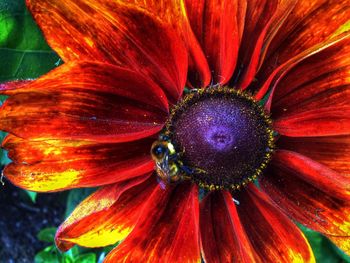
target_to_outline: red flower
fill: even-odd
[[[206,262],[314,262],[313,254],[304,236],[291,219],[326,235],[346,252],[350,253],[349,165],[350,161],[350,33],[340,27],[350,19],[349,0],[330,1],[256,0],[245,1],[223,0],[114,1],[96,0],[28,0],[27,4],[52,48],[66,63],[35,81],[2,84],[0,92],[10,96],[0,110],[0,129],[10,132],[3,144],[13,162],[4,169],[5,176],[17,186],[39,192],[64,190],[79,187],[102,186],[99,190],[82,202],[58,230],[56,239],[59,249],[66,250],[76,244],[89,247],[105,246],[124,240],[106,258],[105,262],[201,262],[201,255]],[[159,133],[161,134],[152,151],[157,167],[156,174],[150,150]],[[183,93],[186,82],[189,88],[203,88],[199,91]],[[266,99],[265,114],[257,101]],[[258,177],[259,188],[250,182]],[[247,94],[254,94],[255,101]]]

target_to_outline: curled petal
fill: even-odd
[[[140,215],[142,208],[157,184],[154,176],[147,175],[142,177],[121,183],[102,187],[79,204],[72,213],[58,229],[55,239],[58,248],[65,251],[69,249],[75,244],[86,247],[100,247],[114,244],[123,239],[132,231]]]
[[[156,84],[131,71],[107,64],[92,62],[74,62],[67,63],[52,71],[43,77],[23,87],[12,89],[4,89],[0,92],[10,96],[3,105],[0,112],[0,128],[8,132],[23,138],[41,138],[85,140],[104,142],[125,142],[147,137],[158,132],[162,128],[167,116],[167,103],[165,95]]]
[[[72,1],[68,0],[27,0],[27,5],[43,32],[49,44],[60,56],[66,62],[74,60],[95,60],[125,66],[150,77],[162,87],[171,101],[175,102],[181,94],[186,80],[187,68],[187,52],[183,41],[172,25],[161,17],[165,15],[173,16],[170,9],[160,10],[166,14],[151,13],[136,4],[132,4],[121,1],[83,0]]]
[[[118,182],[139,176],[151,171],[155,168],[149,152],[154,139],[148,138],[132,142],[120,143],[98,143],[86,141],[72,140],[61,140],[37,138],[34,140],[26,140],[9,134],[3,142],[3,146],[8,152],[8,156],[14,161],[4,169],[4,175],[14,184],[26,189],[39,192],[56,191],[80,187],[93,187]]]
[[[260,180],[260,186],[283,211],[292,218],[306,226],[327,235],[342,236],[349,236],[350,230],[350,208],[349,204],[350,198],[350,185],[349,178],[340,175],[326,167],[304,156],[290,151],[281,150],[276,152],[271,167]]]
[[[199,215],[198,190],[196,185],[186,184],[180,184],[180,185],[163,189],[159,185],[153,192],[144,208],[137,224],[132,232],[124,241],[108,254],[104,262],[170,262],[200,262],[199,238],[198,219]]]

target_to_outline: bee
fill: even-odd
[[[176,152],[175,148],[169,137],[165,135],[160,135],[158,140],[154,142],[151,148],[151,153],[152,157],[156,164],[156,169],[161,185],[165,186],[165,185],[173,183],[179,182],[186,179],[190,179],[189,175],[194,173],[194,169],[191,168],[184,165],[180,158],[180,154]]]

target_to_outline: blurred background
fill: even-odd
[[[102,262],[104,257],[112,247],[100,249],[90,249],[75,247],[65,253],[58,252],[54,244],[54,234],[60,223],[67,217],[74,207],[96,189],[79,189],[51,194],[39,194],[19,189],[12,185],[1,176],[0,187],[0,263],[44,262],[53,263],[65,263],[74,262],[87,263]],[[0,0],[0,83],[13,80],[34,79],[42,75],[63,63],[61,59],[50,48],[46,43],[40,31],[27,10],[23,0]],[[349,258],[326,238],[315,232],[300,226],[309,240],[315,255],[317,262],[350,262]],[[9,161],[6,152],[0,149],[0,172]],[[7,135],[0,131],[0,142]],[[7,98],[0,95],[0,104]]]

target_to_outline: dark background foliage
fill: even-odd
[[[76,247],[65,253],[60,253],[54,246],[53,238],[57,227],[79,202],[94,189],[79,189],[67,192],[52,194],[38,194],[18,189],[2,178],[0,186],[0,263],[35,262],[79,262],[101,262],[104,256],[111,248],[101,249],[85,249]],[[63,63],[61,59],[50,48],[46,43],[41,33],[25,6],[23,0],[0,0],[0,82],[22,79],[35,79]],[[350,262],[349,258],[327,239],[321,235],[308,229],[301,227],[310,242],[318,262]],[[0,170],[9,161],[4,151],[0,149]],[[0,142],[6,134],[0,131]],[[0,96],[0,103],[5,100],[5,96]]]

